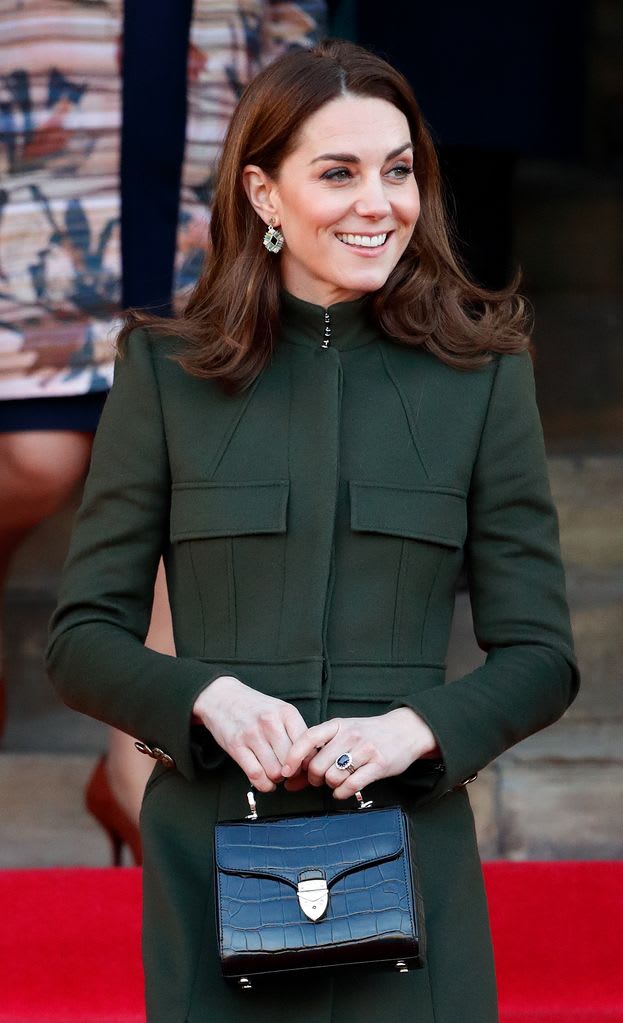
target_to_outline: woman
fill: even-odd
[[[103,415],[51,629],[47,663],[54,683],[67,703],[139,737],[156,762],[141,809],[144,856],[144,960],[149,1023],[215,1020],[334,1023],[393,1016],[425,1023],[492,1023],[498,1016],[485,894],[466,782],[504,749],[561,716],[578,688],[558,541],[520,300],[513,287],[493,295],[469,283],[448,244],[434,149],[406,81],[385,62],[352,44],[328,41],[309,51],[287,55],[259,74],[244,93],[225,138],[211,222],[212,250],[183,316],[173,323],[128,317],[113,387]],[[429,948],[426,967],[404,975],[355,969],[346,978],[289,976],[244,993],[219,976],[210,856],[214,821],[244,815],[247,778],[257,787],[261,814],[344,807],[362,787],[378,804],[401,802],[413,821]],[[464,555],[467,559],[476,635],[488,655],[485,665],[448,685],[442,683],[455,586]],[[161,552],[166,566],[177,659],[144,649],[151,588]],[[334,761],[348,751],[356,771],[345,776]]]

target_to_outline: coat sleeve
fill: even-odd
[[[551,496],[542,428],[536,402],[532,360],[527,352],[499,356],[468,496],[468,525],[466,560],[475,636],[487,656],[484,665],[456,680],[398,701],[391,706],[409,705],[423,718],[436,736],[446,769],[424,801],[439,797],[480,770],[514,744],[557,720],[577,695],[580,679],[573,646],[559,542],[558,518]],[[409,769],[402,780],[410,782]],[[414,764],[413,780],[419,776]]]
[[[67,705],[120,729],[171,756],[178,770],[191,781],[199,768],[216,766],[225,755],[204,730],[210,741],[203,745],[196,726],[191,728],[192,707],[198,694],[215,678],[200,660],[170,656],[147,649],[143,644],[149,627],[158,561],[169,538],[170,476],[167,447],[153,357],[154,342],[139,328],[130,333],[124,358],[117,357],[113,384],[105,404],[93,445],[91,462],[63,570],[57,604],[49,623],[46,663],[53,684]]]

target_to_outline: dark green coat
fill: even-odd
[[[143,802],[144,888],[144,954],[149,1022],[349,1023],[392,1018],[422,1023],[495,1023],[497,1011],[487,910],[468,791],[456,786],[519,740],[558,719],[574,697],[578,685],[553,508],[529,354],[499,356],[482,371],[458,372],[422,350],[389,341],[368,320],[369,298],[330,307],[331,341],[323,348],[324,309],[283,295],[283,329],[269,365],[243,396],[227,397],[215,383],[188,376],[166,355],[177,342],[133,332],[104,411],[52,621],[47,663],[54,683],[67,704],[124,730],[173,757],[174,769],[157,762]],[[210,859],[213,821],[245,814],[246,778],[203,729],[189,726],[194,698],[216,675],[225,673],[298,706],[309,725],[332,716],[376,715],[401,704],[411,705],[434,729],[447,769],[442,776],[422,760],[397,779],[380,782],[365,791],[380,803],[402,802],[412,819],[426,914],[428,957],[425,970],[303,980],[290,977],[251,993],[231,989],[221,980],[216,955]],[[456,584],[464,555],[468,562],[476,637],[488,655],[484,666],[444,686],[445,662]],[[177,659],[144,648],[159,555],[165,556]],[[260,813],[310,808],[352,809],[323,788],[290,795],[281,788],[259,799]]]

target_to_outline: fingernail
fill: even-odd
[[[282,775],[286,777],[290,775],[292,773],[291,769],[289,765],[284,765],[282,768]]]

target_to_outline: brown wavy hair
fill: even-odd
[[[493,353],[517,352],[529,347],[525,299],[517,294],[521,270],[506,288],[492,292],[472,282],[456,252],[453,226],[444,208],[440,170],[432,139],[407,80],[383,59],[358,45],[328,38],[312,48],[288,53],[261,71],[245,89],[231,119],[220,156],[210,227],[210,241],[201,273],[180,316],[164,317],[129,309],[117,343],[120,351],[129,332],[136,326],[153,327],[158,334],[175,335],[188,343],[171,355],[188,373],[205,378],[217,378],[227,394],[246,389],[268,361],[279,325],[280,259],[263,248],[262,239],[265,227],[248,200],[241,177],[245,164],[257,164],[276,181],[282,161],[296,148],[302,124],[323,105],[345,94],[383,99],[402,111],[409,123],[414,150],[414,171],[420,194],[421,212],[407,247],[382,288],[373,293],[372,308],[380,327],[391,337],[410,346],[422,345],[445,363],[461,369],[478,368],[491,360]]]

